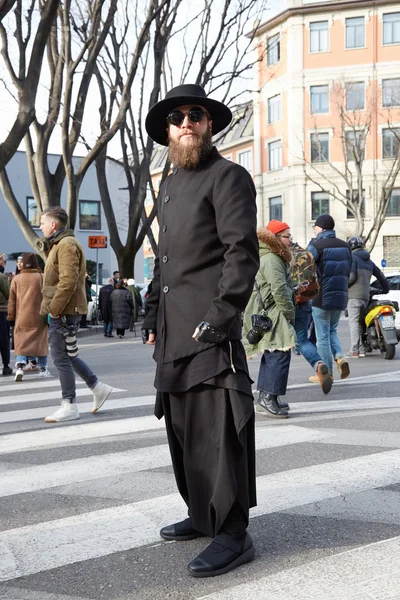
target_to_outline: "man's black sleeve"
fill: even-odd
[[[349,289],[357,280],[358,276],[358,267],[356,259],[352,255],[352,261],[348,285]]]
[[[382,289],[382,293],[385,294],[389,293],[390,288],[388,282],[386,278],[380,269],[374,264],[373,265],[373,274],[379,282],[381,285]]]

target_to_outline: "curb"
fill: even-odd
[[[78,338],[83,338],[90,337],[96,335],[103,335],[103,325],[91,325],[89,329],[85,328],[81,329],[78,329],[76,336]],[[135,324],[136,328],[136,337],[140,336],[141,323],[140,322],[136,322]]]

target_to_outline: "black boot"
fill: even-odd
[[[257,412],[261,412],[272,418],[288,418],[288,412],[284,409],[279,406],[278,399],[277,395],[270,394],[260,391],[257,406]]]

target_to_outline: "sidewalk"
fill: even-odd
[[[79,328],[77,332],[77,338],[83,338],[92,336],[97,335],[103,335],[103,324],[99,325],[90,325],[89,328],[82,328],[84,329]],[[135,322],[136,333],[136,337],[140,337],[141,333],[141,322]]]

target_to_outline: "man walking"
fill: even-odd
[[[295,316],[294,326],[296,333],[296,348],[303,356],[315,371],[319,383],[324,394],[328,394],[332,386],[332,380],[327,366],[322,360],[315,345],[311,342],[308,336],[308,332],[311,319],[312,303],[312,298],[316,296],[319,290],[317,278],[317,271],[313,255],[308,251],[302,248],[298,243],[293,242],[291,248],[293,258],[292,271],[292,278],[296,293]]]
[[[6,256],[2,252],[0,255],[0,351],[3,364],[3,368],[2,372],[4,376],[12,375],[13,371],[9,365],[10,361],[10,332],[9,323],[6,318],[7,316],[9,293],[9,286],[8,279],[4,272],[6,264]]]
[[[74,371],[81,377],[93,392],[94,401],[92,413],[97,412],[111,394],[112,387],[99,381],[97,377],[78,356],[76,333],[82,315],[87,313],[85,285],[86,261],[82,248],[76,239],[72,230],[67,229],[68,215],[62,207],[54,207],[46,210],[41,214],[40,228],[46,240],[37,242],[39,249],[45,251],[47,257],[43,279],[43,299],[40,311],[42,315],[50,314],[49,337],[53,361],[58,371],[62,390],[61,408],[44,420],[50,423],[79,419],[79,413],[76,401],[76,385]]]
[[[363,330],[360,317],[361,313],[368,305],[370,298],[370,281],[372,274],[380,282],[383,294],[389,293],[389,286],[387,280],[382,272],[373,262],[368,251],[364,249],[364,245],[363,240],[359,237],[355,236],[350,238],[348,242],[352,255],[351,273],[349,278],[348,311],[351,345],[350,351],[345,356],[348,358],[361,358],[365,357],[365,349],[362,336]]]
[[[312,314],[314,322],[317,340],[317,350],[322,360],[328,367],[329,372],[333,380],[332,365],[332,355],[336,362],[341,379],[347,378],[350,373],[349,366],[344,356],[338,335],[337,328],[342,311],[346,308],[348,297],[348,283],[351,265],[351,253],[347,242],[336,237],[334,220],[329,214],[319,215],[314,225],[315,239],[311,241],[307,248],[312,254],[315,260],[319,276],[319,291],[312,301]],[[313,376],[308,379],[312,382],[319,383],[319,376]]]
[[[212,145],[212,136],[228,126],[232,117],[230,110],[221,103],[207,97],[202,86],[187,84],[171,89],[164,99],[153,106],[146,119],[146,129],[151,138],[159,144],[168,145],[173,170],[161,188],[158,197],[159,255],[156,259],[152,291],[147,303],[149,312],[143,323],[142,337],[147,344],[155,344],[154,357],[157,363],[155,386],[157,390],[155,413],[158,418],[164,416],[177,486],[188,507],[189,518],[163,528],[160,533],[164,539],[181,541],[206,536],[214,538],[210,545],[188,565],[190,576],[207,577],[225,573],[254,558],[252,539],[247,532],[249,508],[255,505],[255,480],[254,411],[250,380],[241,339],[241,315],[250,297],[259,263],[256,229],[255,189],[249,173],[242,167],[223,158]]]

